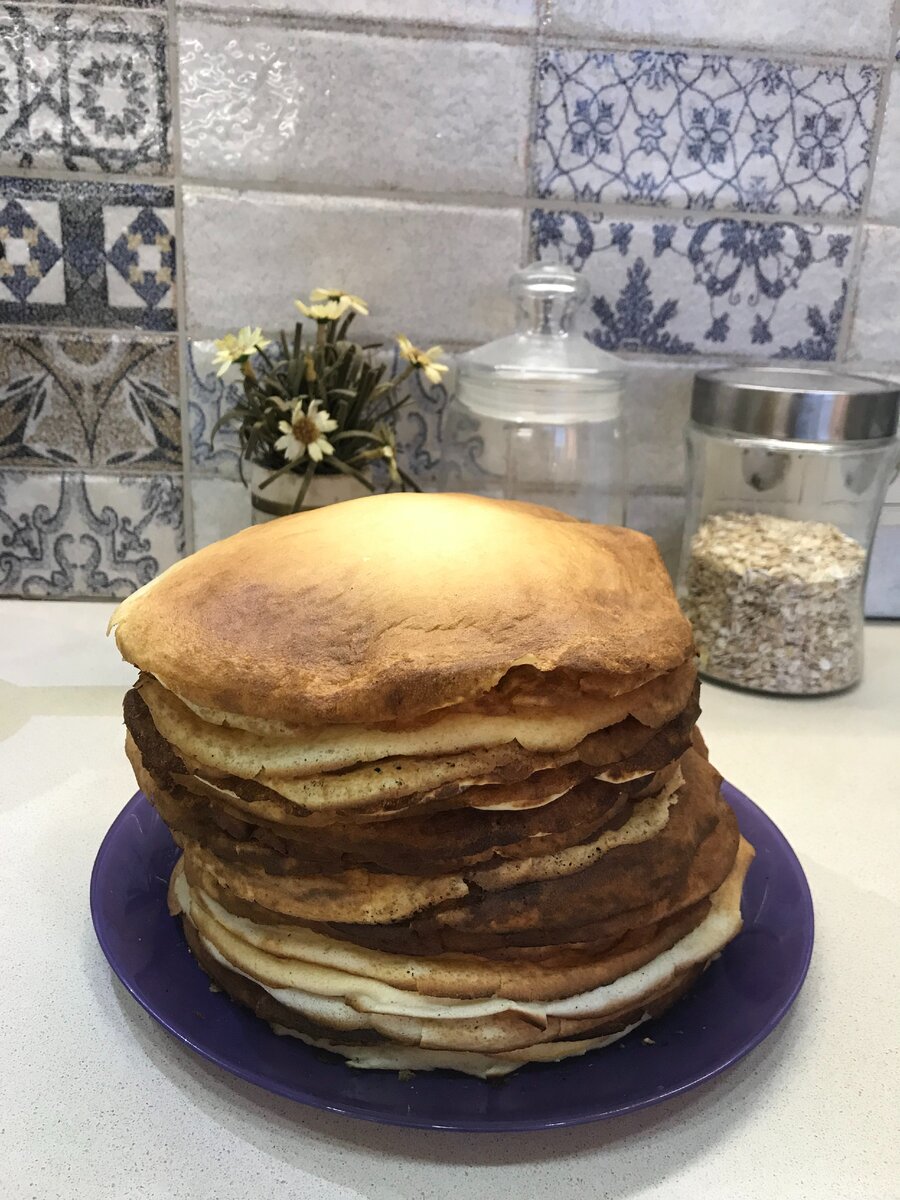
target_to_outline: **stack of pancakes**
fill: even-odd
[[[341,504],[250,529],[185,559],[121,604],[113,618],[119,650],[142,671],[125,704],[128,753],[138,780],[184,850],[171,879],[170,903],[200,964],[216,983],[279,1030],[368,1068],[452,1068],[483,1077],[583,1053],[623,1035],[675,1001],[740,928],[740,893],[753,850],[743,841],[694,726],[700,709],[691,636],[652,540],[632,531],[579,523],[551,510],[467,496],[392,494]]]

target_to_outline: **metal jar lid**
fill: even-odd
[[[885,380],[821,370],[772,367],[746,368],[741,367],[697,372],[693,387],[691,417],[694,423],[713,429],[767,438],[826,443],[853,442],[892,438],[897,431],[900,408],[900,387]]]

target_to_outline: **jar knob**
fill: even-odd
[[[510,279],[509,288],[516,302],[517,316],[518,332],[549,336],[568,334],[576,311],[589,295],[589,287],[583,277],[567,265],[534,262],[517,272]]]

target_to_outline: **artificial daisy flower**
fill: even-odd
[[[245,361],[257,351],[264,349],[271,344],[270,340],[263,337],[261,328],[245,326],[239,330],[237,334],[227,334],[214,342],[217,353],[214,358],[214,365],[220,364],[217,375],[222,376],[232,364]]]
[[[369,315],[369,309],[367,303],[360,297],[349,293],[345,293],[338,289],[315,288],[311,293],[311,301],[331,301],[344,302],[346,307],[351,309],[362,315]]]
[[[435,361],[444,354],[441,346],[434,346],[424,351],[415,347],[405,335],[397,335],[396,340],[400,349],[401,356],[415,367],[422,370],[426,377],[431,383],[436,384],[441,383],[441,376],[449,370],[448,365]]]
[[[338,422],[331,418],[327,410],[319,410],[319,402],[313,399],[305,411],[303,401],[298,401],[294,408],[290,422],[284,421],[279,422],[278,428],[284,435],[275,441],[275,449],[282,451],[287,461],[294,462],[300,461],[307,453],[314,462],[321,462],[324,456],[333,454],[333,447],[325,435],[338,428]]]

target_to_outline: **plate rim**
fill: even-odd
[[[778,1027],[792,1007],[807,977],[815,942],[815,916],[811,892],[803,866],[784,833],[761,807],[734,785],[723,780],[722,789],[729,804],[747,808],[768,826],[768,832],[787,860],[801,893],[797,908],[808,931],[803,957],[791,988],[774,1015],[732,1054],[709,1070],[663,1092],[600,1111],[588,1111],[560,1119],[502,1120],[476,1123],[456,1120],[440,1123],[435,1118],[373,1110],[350,1100],[342,1103],[321,1099],[317,1093],[305,1091],[301,1085],[289,1086],[233,1061],[223,1061],[222,1057],[191,1038],[154,1009],[152,1005],[120,967],[99,919],[99,894],[105,857],[111,852],[120,828],[142,802],[156,812],[142,790],[136,791],[114,818],[101,842],[91,870],[89,894],[92,923],[101,950],[113,974],[144,1011],[187,1048],[211,1064],[263,1090],[305,1106],[374,1123],[406,1128],[429,1129],[445,1132],[486,1133],[534,1132],[538,1130],[568,1128],[626,1115],[672,1099],[711,1081],[750,1054]]]

